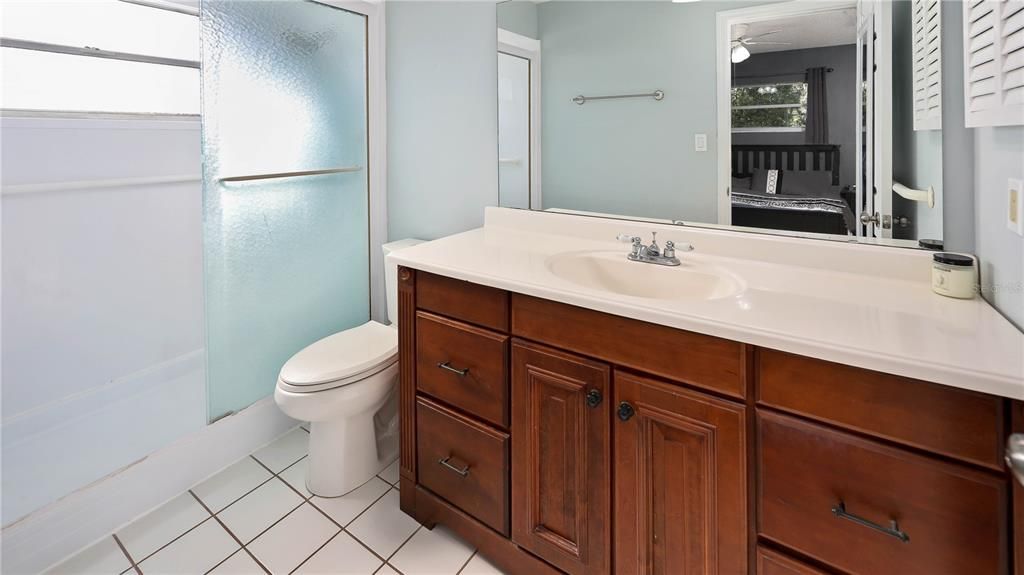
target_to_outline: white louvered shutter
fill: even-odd
[[[941,2],[937,0],[912,0],[912,18],[913,40],[912,45],[914,130],[941,130],[942,104],[941,61]]]
[[[1019,125],[1024,125],[1024,0],[967,0],[964,4],[964,37],[965,57],[964,61],[965,119],[967,127]]]

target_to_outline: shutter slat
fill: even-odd
[[[1024,28],[1023,28],[1003,37],[1001,52],[1004,55],[1017,51],[1024,47]]]
[[[914,95],[913,106],[914,130],[941,129],[941,52],[940,48],[941,28],[941,3],[937,0],[912,0],[912,62]],[[981,38],[975,42],[978,49],[984,49],[985,38]]]

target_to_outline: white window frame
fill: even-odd
[[[201,69],[201,61],[115,51],[89,47],[82,47],[51,43],[25,39],[0,37],[0,47],[61,54],[161,65]],[[98,112],[67,110],[0,108],[0,117],[27,117],[81,119],[155,119],[190,120],[199,121],[200,114],[179,114],[158,112],[150,113],[126,112]],[[199,17],[199,7],[188,0],[118,0],[127,4],[131,4]]]
[[[764,126],[762,127],[731,127],[731,133],[803,133],[806,127]],[[731,110],[738,110],[771,109],[795,108],[806,107],[806,103],[788,104],[773,104],[738,106],[731,106],[731,99],[730,101],[730,126],[732,121]],[[806,84],[806,82],[792,81],[782,81],[782,82],[733,85],[730,90],[730,98],[733,89],[740,88],[748,88],[774,86],[796,84]]]

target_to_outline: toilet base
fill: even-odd
[[[359,417],[354,417],[339,421],[311,422],[306,485],[308,491],[317,496],[329,498],[340,497],[359,487],[393,462],[397,454],[393,449],[379,457],[376,441],[366,439],[374,437],[374,413]]]

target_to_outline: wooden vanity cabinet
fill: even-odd
[[[1003,468],[1000,454],[1010,428],[1024,429],[1024,406],[1001,398],[814,359],[620,317],[400,267],[399,274],[401,509],[429,527],[442,522],[499,567],[511,574],[815,575],[896,573],[1024,575],[1024,496]]]
[[[609,391],[611,372],[609,365],[516,339],[512,347],[512,425],[516,433],[513,445],[512,483],[517,487],[512,494],[512,541],[571,575],[608,573],[611,555],[610,470]]]
[[[619,575],[662,574],[745,573],[747,560],[747,486],[745,406],[634,373],[616,370],[614,380],[614,428],[615,573]]]

